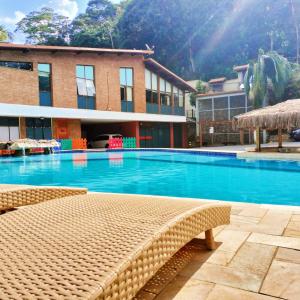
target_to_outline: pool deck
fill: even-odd
[[[188,249],[183,249],[179,258],[175,258],[171,265],[159,271],[138,295],[135,299],[152,300],[183,300],[187,299],[204,300],[239,300],[243,299],[256,300],[287,299],[300,299],[300,207],[263,205],[232,202],[231,224],[227,226],[222,226],[214,230],[218,248],[213,251],[206,250],[203,243],[204,234],[199,235],[198,240],[194,240]]]
[[[208,147],[204,147],[192,149],[201,152],[209,152],[232,153],[236,153],[237,158],[246,159],[252,159],[275,160],[283,160],[300,161],[300,153],[287,153],[265,152],[254,152],[255,145],[238,145],[234,146],[230,146]],[[285,142],[282,147],[296,147],[300,148],[300,142]],[[278,145],[275,143],[271,143],[267,144],[262,144],[262,147],[266,148],[271,147],[275,147]]]

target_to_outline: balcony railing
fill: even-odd
[[[196,117],[195,110],[186,110],[186,117],[192,119],[196,119]]]
[[[146,103],[146,109],[147,113],[158,114],[159,112],[159,108],[158,104],[154,103]]]
[[[173,114],[172,111],[172,106],[161,105],[161,114],[171,115]]]
[[[122,99],[121,104],[121,111],[124,112],[133,112],[133,102],[131,101],[123,101]]]
[[[176,107],[175,105],[174,110],[174,115],[179,115],[184,116],[185,114],[184,107]]]

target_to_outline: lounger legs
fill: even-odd
[[[209,250],[215,250],[216,248],[216,246],[213,235],[213,230],[211,229],[206,231],[205,230],[206,245]]]

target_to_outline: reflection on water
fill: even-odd
[[[73,165],[75,167],[86,167],[87,165],[87,153],[75,153],[72,155]]]
[[[115,153],[108,153],[109,163],[110,166],[121,166],[119,167],[123,166],[123,153],[121,152],[117,152]]]

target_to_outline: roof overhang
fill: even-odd
[[[169,81],[175,85],[179,88],[185,91],[192,92],[196,92],[198,91],[187,82],[183,79],[162,65],[157,62],[156,60],[149,58],[150,59],[145,59],[145,66],[150,70],[154,72],[166,80]]]
[[[137,55],[152,55],[154,52],[151,50],[147,50],[125,49],[119,49],[97,48],[78,47],[62,46],[54,46],[36,45],[24,44],[4,43],[0,43],[0,50],[17,50],[25,52],[33,51],[52,52],[52,53],[61,52],[75,53],[77,54],[84,53],[107,54],[115,54],[122,55],[120,54]]]
[[[223,96],[240,95],[245,95],[245,91],[241,90],[237,91],[231,91],[215,92],[208,93],[202,94],[197,94],[197,99],[214,98]]]
[[[220,78],[215,78],[208,81],[210,83],[208,84],[213,84],[222,83],[226,81],[226,77],[222,77]]]
[[[186,123],[186,116],[166,115],[157,114],[137,113],[118,112],[110,111],[89,110],[81,109],[62,108],[52,107],[38,106],[26,105],[10,104],[0,103],[0,116],[13,117],[23,117],[46,118],[71,119],[78,119],[85,123],[92,122],[96,123],[113,122],[128,122],[132,121],[155,122],[163,122]]]
[[[243,65],[236,66],[232,69],[237,72],[247,71],[247,70],[249,67],[249,65],[247,64]]]

